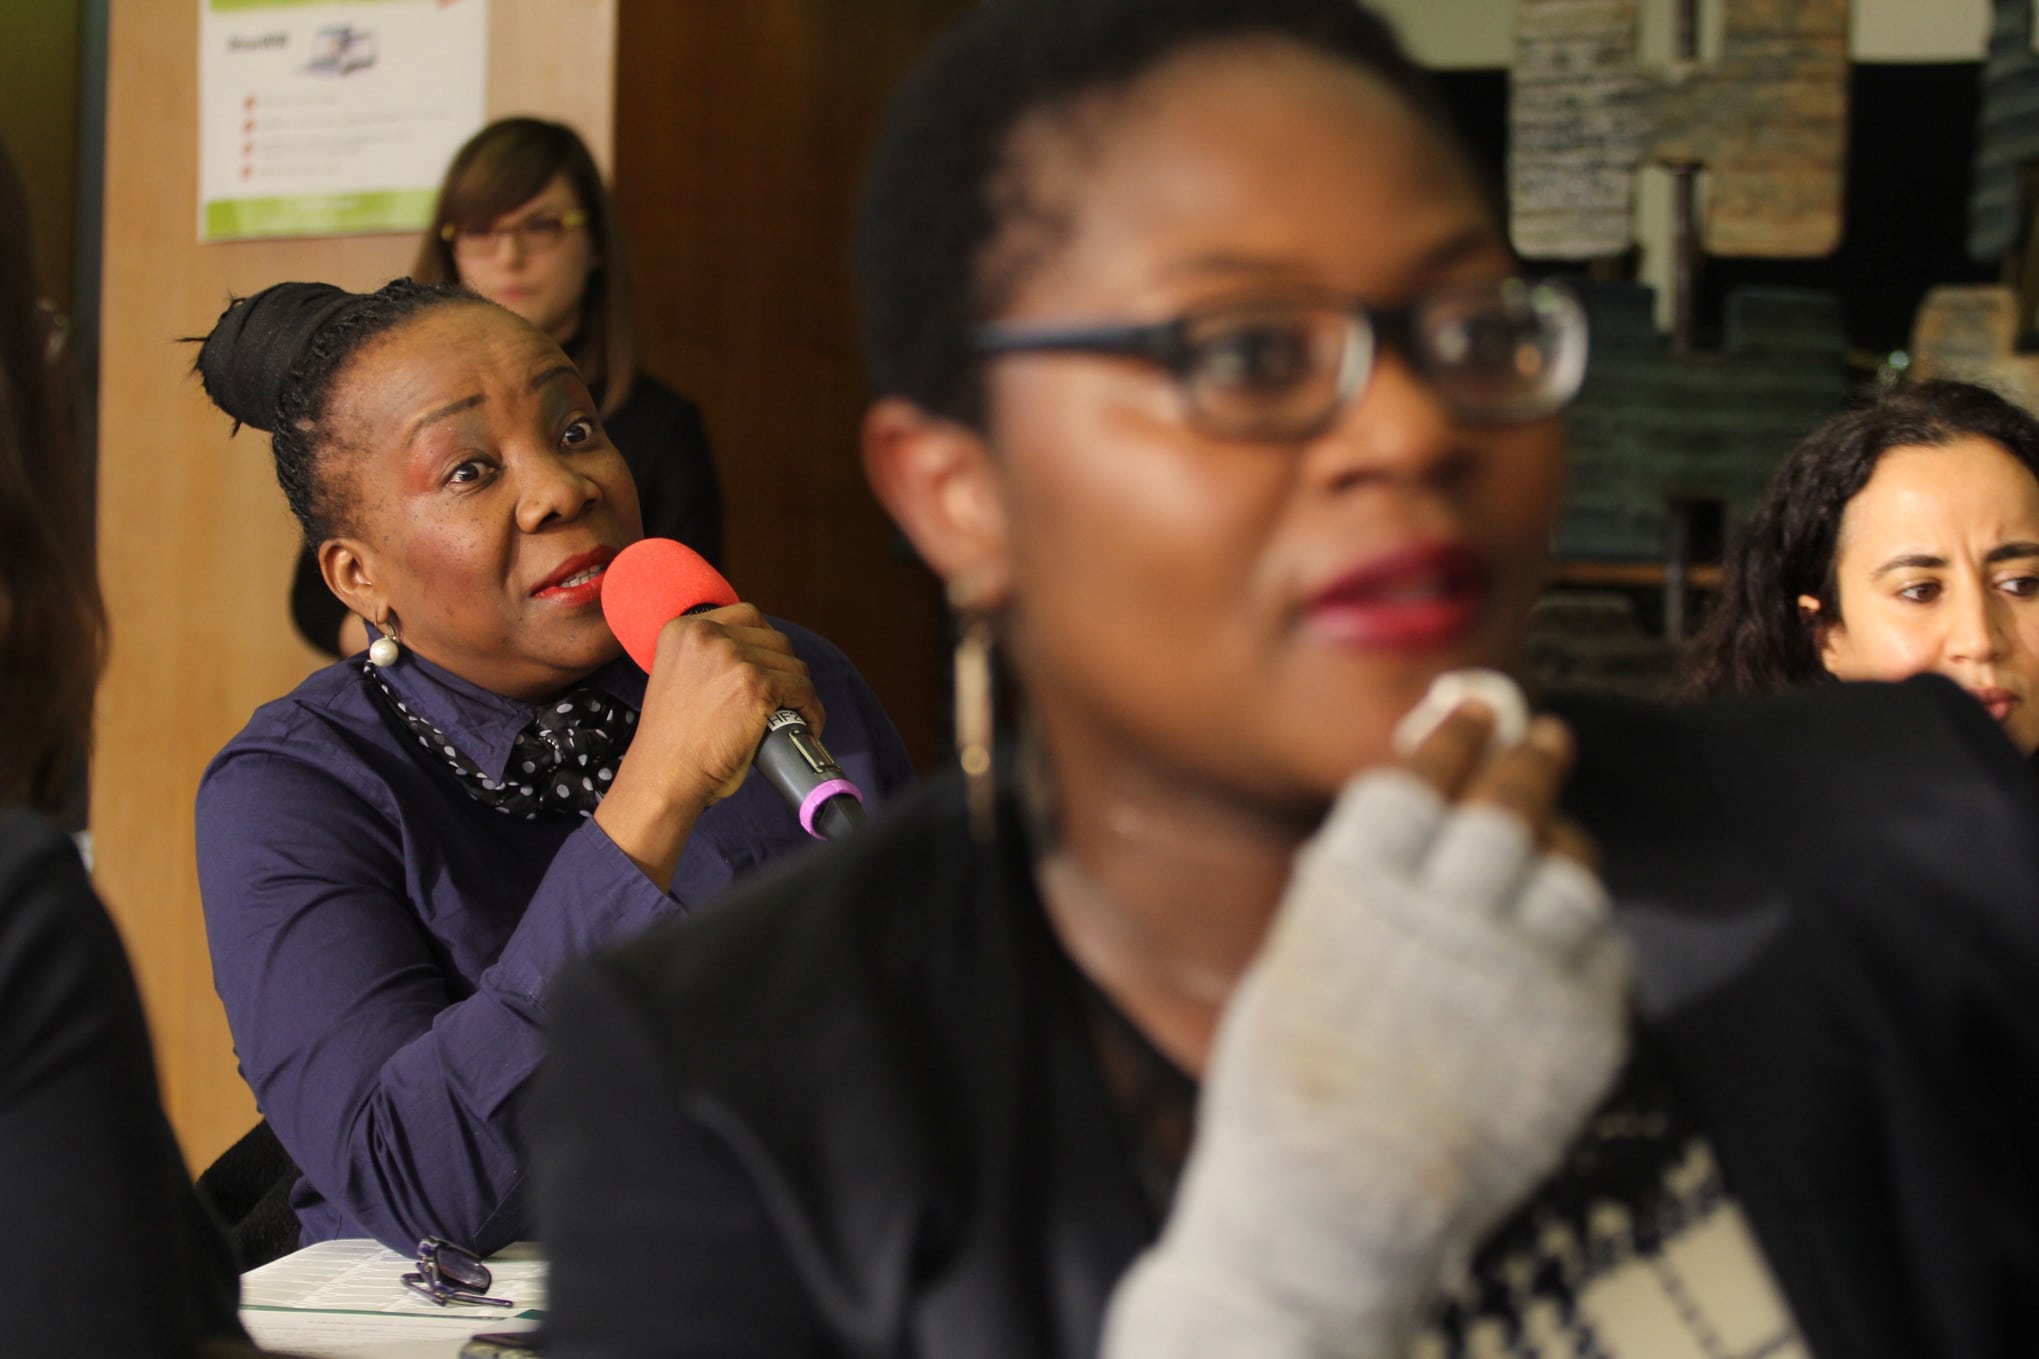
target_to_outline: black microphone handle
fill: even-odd
[[[779,709],[768,719],[767,730],[754,757],[754,766],[778,789],[799,815],[804,830],[817,839],[833,840],[864,824],[867,818],[861,803],[861,793],[794,709]],[[707,601],[684,610],[686,616],[707,612],[719,606]]]
[[[866,820],[859,791],[795,710],[781,709],[772,714],[755,756],[755,766],[795,809],[805,830],[818,839],[834,839],[862,825]]]
[[[867,816],[860,801],[851,796],[841,795],[826,800],[815,815],[815,828],[821,833],[819,838],[830,840],[842,838],[866,824]]]

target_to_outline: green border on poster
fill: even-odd
[[[436,190],[424,189],[316,195],[294,195],[218,200],[204,204],[204,240],[208,242],[290,236],[344,235],[419,230],[429,224]]]
[[[302,7],[321,4],[333,4],[337,0],[207,0],[207,7],[214,12],[235,12]],[[395,0],[348,0],[348,4],[394,2]]]

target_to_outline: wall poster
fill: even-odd
[[[198,0],[201,10],[199,74],[200,130],[198,234],[201,242],[417,230],[428,224],[435,190],[451,155],[484,123],[489,0]]]

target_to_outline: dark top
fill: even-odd
[[[305,1176],[293,1195],[306,1242],[366,1234],[407,1252],[423,1234],[439,1234],[486,1251],[530,1234],[514,1120],[519,1093],[538,1060],[547,986],[561,963],[683,912],[758,864],[813,844],[779,794],[758,776],[699,817],[668,893],[649,880],[594,822],[575,815],[506,816],[467,795],[453,770],[401,726],[354,660],[316,671],[289,696],[264,706],[210,764],[197,797],[198,866],[214,972],[241,1065],[259,1106]],[[782,622],[827,709],[826,745],[874,801],[907,780],[910,768],[890,723],[843,655],[814,634]],[[382,673],[396,696],[497,777],[534,709],[474,687],[408,652]],[[644,674],[620,658],[589,681],[634,708],[643,702]]]
[[[622,454],[637,487],[644,536],[672,538],[687,544],[719,568],[722,560],[722,499],[719,481],[698,405],[646,374],[636,376],[628,400],[602,421],[608,436]],[[302,638],[329,655],[349,610],[326,585],[310,545],[300,551],[292,583],[291,617]]]
[[[237,1282],[223,1239],[199,1207],[157,1097],[156,1077],[141,1004],[119,940],[68,838],[29,811],[0,810],[0,1168],[0,1290],[8,1325],[7,1352],[53,1359],[191,1355],[202,1338],[243,1336],[236,1312]]]
[[[533,1102],[533,1141],[558,1353],[573,1359],[667,1352],[709,1356],[915,1356],[919,1359],[1075,1359],[1093,1354],[1110,1289],[1158,1225],[1120,1133],[1034,888],[1023,827],[1008,810],[993,848],[971,843],[954,785],[934,785],[855,841],[753,883],[714,910],[576,970],[554,999],[554,1058]],[[1714,1150],[1813,1353],[1865,1359],[1926,1354],[1956,1359],[2029,1353],[2031,1297],[2039,1296],[2039,1014],[2039,814],[2027,771],[1978,704],[1931,678],[1685,711],[1594,704],[1570,713],[1584,752],[1567,801],[1602,845],[1622,927],[1634,943],[1644,1024]]]

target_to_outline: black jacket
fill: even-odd
[[[0,1311],[7,1319],[0,1352],[54,1359],[193,1355],[204,1341],[240,1338],[236,1277],[223,1238],[200,1206],[157,1098],[156,1077],[140,1000],[114,925],[96,898],[70,839],[29,811],[0,808],[0,1223]]]
[[[1158,1227],[1134,1183],[1034,891],[1020,824],[1008,813],[994,848],[971,844],[954,785],[938,784],[847,844],[753,884],[720,907],[586,966],[555,993],[555,1059],[536,1099],[533,1125],[558,1348],[564,1356],[917,1356],[921,1359],[1079,1359],[1092,1354],[1112,1283]],[[2039,818],[2027,771],[1979,707],[1941,680],[1686,711],[1587,705],[1570,712],[1584,752],[1567,800],[1597,838],[1636,956],[1645,1017],[1706,1129],[1815,1354],[1975,1359],[2030,1352],[2030,1301],[2039,1295],[2039,1201],[2031,1173],[2039,1129]]]

